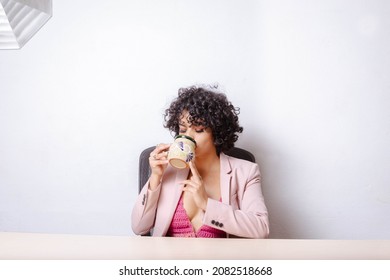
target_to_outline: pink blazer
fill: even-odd
[[[255,163],[231,157],[221,153],[220,155],[221,173],[221,201],[214,200],[209,198],[207,203],[207,207],[203,217],[203,223],[209,226],[220,229],[226,232],[228,237],[265,238],[269,236],[269,227],[268,214],[261,188],[261,177],[258,165]],[[165,236],[167,232],[182,192],[182,188],[179,183],[187,178],[189,169],[177,170],[168,166],[165,172],[161,183],[155,191],[148,190],[149,181],[147,182],[141,191],[134,206],[132,213],[132,228],[135,234],[144,234],[152,230],[152,236]]]

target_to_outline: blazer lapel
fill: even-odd
[[[230,164],[229,157],[223,153],[221,153],[220,156],[220,162],[221,176],[220,174],[221,194],[222,202],[226,204],[230,204],[230,197],[231,179],[231,173],[232,169]]]
[[[182,193],[183,186],[180,185],[181,182],[187,179],[189,171],[189,169],[185,169],[181,170],[177,170],[175,178],[173,184],[173,180],[164,186],[166,188],[163,193],[163,197],[160,198],[164,201],[165,208],[162,214],[163,218],[162,219],[164,222],[162,230],[162,235],[165,235],[170,225],[173,216]]]

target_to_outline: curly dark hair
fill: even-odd
[[[238,117],[240,110],[238,107],[234,107],[224,94],[204,87],[192,86],[185,88],[180,88],[178,92],[178,97],[174,99],[169,108],[165,110],[164,118],[165,122],[164,127],[178,135],[180,119],[184,110],[188,111],[189,115],[187,121],[191,124],[196,126],[200,125],[211,129],[218,156],[222,152],[226,152],[233,147],[238,138],[238,133],[242,133],[243,129],[239,124]]]

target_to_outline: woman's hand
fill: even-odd
[[[195,164],[191,161],[189,164],[192,175],[190,179],[182,182],[185,186],[182,191],[184,191],[192,193],[194,201],[198,208],[202,209],[204,211],[206,210],[207,204],[208,196],[205,189],[202,178],[199,174],[198,170],[196,168]]]
[[[163,175],[168,163],[167,154],[168,156],[168,150],[170,146],[170,144],[160,144],[156,146],[156,147],[151,153],[149,159],[149,163],[151,170],[150,184],[149,185],[150,189],[153,190],[157,188]]]

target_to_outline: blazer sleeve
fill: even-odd
[[[154,225],[157,207],[158,202],[161,189],[161,183],[156,190],[152,191],[149,188],[149,180],[142,189],[138,196],[135,204],[132,211],[131,221],[132,227],[133,232],[138,235],[142,235],[148,233],[152,229]]]
[[[209,226],[223,230],[227,233],[233,235],[240,237],[253,238],[267,238],[269,234],[269,227],[268,212],[264,202],[261,186],[261,177],[259,168],[257,164],[253,164],[244,182],[238,182],[239,178],[232,178],[231,184],[235,183],[240,185],[238,192],[231,197],[231,199],[237,199],[238,203],[237,202],[238,207],[234,207],[216,200],[208,199],[207,207],[203,219],[203,223]]]

